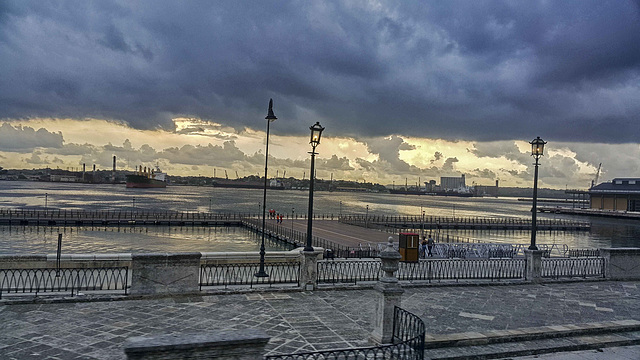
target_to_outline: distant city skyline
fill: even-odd
[[[278,120],[270,125],[269,176],[284,172],[298,178],[309,171],[308,128],[317,121],[326,127],[316,164],[318,177],[373,182],[384,184],[437,180],[442,176],[466,175],[467,183],[527,187],[533,183],[533,163],[528,142],[538,136],[549,142],[540,164],[540,186],[552,188],[588,188],[602,162],[600,181],[621,177],[640,177],[640,1],[480,1],[332,1],[293,3],[254,1],[222,3],[160,1],[130,3],[69,1],[52,3],[35,1],[6,1],[0,8],[0,167],[13,168],[98,166],[110,170],[112,155],[118,156],[118,168],[159,165],[171,175],[213,175],[213,168],[242,176],[264,174],[265,115],[270,97]]]

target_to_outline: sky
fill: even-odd
[[[155,1],[53,1],[5,0],[0,3],[0,166],[7,168],[81,168],[82,164],[110,170],[112,156],[117,156],[119,169],[157,165],[172,175],[221,176],[226,169],[230,177],[264,174],[267,107],[272,98],[277,120],[269,125],[269,176],[308,177],[310,165],[309,127],[318,121],[325,128],[316,161],[317,177],[395,184],[415,183],[464,174],[470,184],[532,187],[534,166],[528,143],[538,135],[548,142],[539,169],[539,187],[587,189],[601,164],[600,181],[621,177],[640,177],[640,0],[520,1]]]

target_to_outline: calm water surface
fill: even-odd
[[[261,213],[262,189],[234,189],[182,186],[171,186],[164,189],[128,189],[121,185],[101,185],[0,181],[0,208],[26,208],[80,210],[123,210],[190,211],[226,213]],[[0,227],[0,253],[55,253],[58,233],[63,233],[63,242],[67,252],[93,252],[222,251],[258,251],[260,240],[258,236],[242,228],[142,227],[123,228],[103,227]],[[492,217],[530,218],[531,203],[518,201],[514,198],[466,198],[338,192],[316,192],[314,198],[314,214],[327,214],[419,215],[424,211],[426,216]],[[590,232],[538,232],[537,243],[562,244],[579,248],[602,247],[640,247],[640,222],[625,220],[593,218],[539,213],[538,219],[552,218],[588,221],[593,225]],[[288,214],[307,214],[308,191],[273,190],[267,192],[267,208]],[[529,243],[530,231],[489,231],[449,230],[449,234],[486,241],[512,243]],[[268,244],[268,250],[284,250],[279,244]]]

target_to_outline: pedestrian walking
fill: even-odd
[[[420,258],[426,258],[427,246],[427,241],[424,235],[420,246],[419,253]]]
[[[430,234],[427,240],[427,244],[428,254],[429,257],[433,257],[432,250],[432,249],[434,245],[434,241],[431,236]]]

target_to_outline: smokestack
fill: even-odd
[[[116,157],[114,154],[113,158],[113,162],[112,177],[112,181],[114,185],[116,181]]]
[[[83,163],[82,178],[83,183],[85,181],[86,165],[87,164]]]

